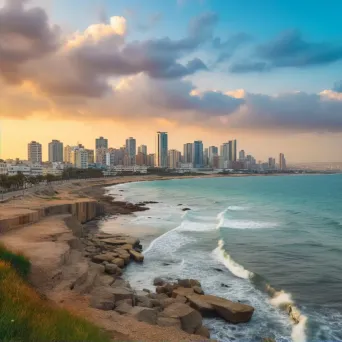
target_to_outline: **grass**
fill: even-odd
[[[89,322],[72,314],[66,310],[58,308],[48,301],[41,298],[35,290],[26,282],[25,278],[29,274],[30,265],[29,261],[22,255],[16,255],[7,250],[2,246],[0,246],[0,284],[0,342],[17,342],[21,341],[30,342],[64,341],[91,342],[110,342],[110,337],[100,329]]]

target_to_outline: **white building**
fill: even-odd
[[[48,152],[49,162],[63,162],[63,143],[58,140],[52,140],[48,145]]]
[[[112,167],[111,166],[111,170],[113,170],[118,173],[121,172],[131,172],[142,173],[146,174],[147,172],[147,166],[133,165],[131,166],[117,165]]]
[[[0,161],[0,175],[6,175],[8,173],[7,164],[7,163],[1,160]]]
[[[38,176],[42,176],[43,174],[43,167],[41,165],[37,164],[36,165],[32,165],[31,168],[31,176],[37,177]]]
[[[157,132],[156,134],[155,149],[156,153],[155,154],[155,166],[161,168],[166,168],[168,164],[168,136],[167,132]]]
[[[45,176],[49,174],[55,176],[61,176],[63,174],[63,170],[62,169],[48,168],[44,168],[43,171],[43,175]]]
[[[19,172],[23,174],[25,176],[30,176],[31,174],[31,167],[27,165],[21,164],[15,165],[7,164],[7,167],[8,175],[11,176],[17,175]]]
[[[39,143],[35,141],[33,141],[28,144],[28,161],[33,164],[41,164],[42,162],[42,145]]]
[[[82,148],[75,151],[75,167],[81,169],[87,169],[88,167],[88,151]]]

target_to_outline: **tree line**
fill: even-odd
[[[75,179],[99,178],[103,177],[102,171],[97,169],[82,169],[68,168],[63,170],[62,174],[58,176],[52,174],[32,176],[25,176],[23,173],[19,172],[15,175],[0,175],[0,188],[4,191],[13,191],[20,190],[41,184],[54,182],[59,181]]]

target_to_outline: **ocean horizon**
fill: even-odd
[[[152,200],[158,203],[148,204],[150,210],[107,220],[102,223],[101,228],[105,232],[120,231],[139,236],[144,248],[145,263],[141,265],[132,264],[127,268],[124,275],[136,289],[148,288],[153,289],[153,277],[164,277],[172,280],[185,277],[198,279],[206,293],[251,305],[256,309],[251,321],[245,324],[233,325],[219,319],[205,319],[205,323],[211,332],[211,337],[220,341],[260,341],[264,338],[275,338],[277,342],[293,341],[297,342],[342,341],[342,300],[341,296],[342,272],[342,217],[340,196],[342,188],[342,174],[332,175],[304,175],[292,176],[200,178],[130,183],[108,187],[108,193],[117,199],[135,203]]]

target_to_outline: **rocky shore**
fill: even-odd
[[[99,232],[85,233],[82,239],[84,255],[98,272],[97,286],[93,287],[90,293],[90,305],[95,308],[106,311],[113,310],[121,315],[129,316],[139,321],[162,327],[173,327],[184,331],[190,334],[196,334],[210,339],[210,332],[203,324],[203,317],[219,317],[233,324],[248,322],[253,314],[254,308],[248,305],[232,302],[226,299],[210,295],[205,295],[199,281],[194,279],[179,279],[171,283],[161,278],[151,279],[156,288],[154,293],[146,289],[132,289],[129,283],[122,277],[124,269],[130,262],[144,262],[144,257],[142,253],[142,248],[138,239],[127,235],[109,234]]]

